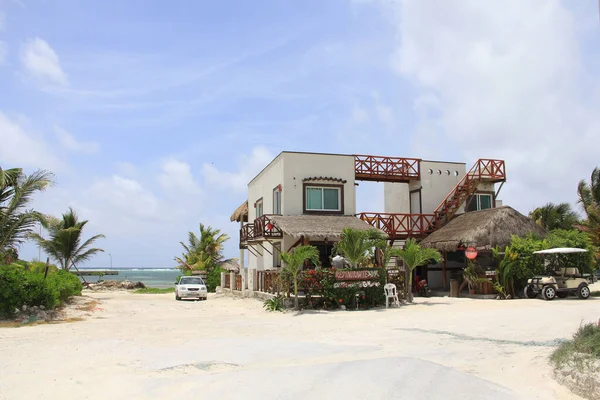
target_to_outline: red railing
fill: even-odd
[[[248,223],[243,225],[243,226],[240,230],[240,241],[241,243],[249,241],[254,239],[254,224],[252,223]]]
[[[436,218],[435,224],[430,226],[429,230],[437,229],[449,222],[461,206],[467,199],[471,195],[477,190],[479,183],[484,181],[491,182],[506,181],[505,168],[505,163],[503,160],[479,159],[434,211]]]
[[[356,180],[373,181],[404,182],[412,180],[420,179],[420,159],[393,157],[388,157],[364,155],[355,155],[355,176]]]
[[[283,232],[275,224],[269,217],[269,215],[264,215],[254,220],[254,238],[272,238],[274,239],[283,237]]]
[[[368,223],[374,227],[383,231],[388,235],[389,239],[404,239],[412,237],[423,237],[430,232],[431,227],[435,225],[435,214],[410,214],[388,213],[361,213],[356,215],[362,220]]]

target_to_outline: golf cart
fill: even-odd
[[[528,280],[528,284],[525,288],[524,293],[527,298],[534,298],[540,293],[545,300],[553,300],[555,297],[564,298],[574,294],[581,299],[587,299],[591,293],[588,284],[593,283],[593,277],[588,274],[580,274],[578,267],[572,267],[573,260],[566,255],[578,253],[584,253],[588,250],[577,248],[554,248],[535,252],[533,253],[545,256],[546,276],[537,276]]]

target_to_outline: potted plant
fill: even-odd
[[[479,284],[485,280],[484,278],[480,277],[479,273],[479,269],[476,263],[470,261],[468,265],[463,272],[463,276],[464,280],[468,283],[469,291],[470,296],[476,294],[476,288]]]

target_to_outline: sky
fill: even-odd
[[[97,244],[106,250],[88,263],[89,267],[107,267],[111,257],[115,267],[170,267],[181,250],[179,243],[202,222],[231,235],[224,255],[238,257],[238,225],[228,218],[245,199],[248,181],[282,150],[399,156],[472,163],[479,158],[506,159],[507,179],[499,198],[523,213],[548,202],[568,202],[577,208],[576,186],[600,163],[600,25],[598,1],[520,0],[481,1],[477,0],[282,0],[158,1],[0,0],[0,167],[22,167],[28,173],[40,168],[53,171],[56,185],[35,198],[34,208],[58,216],[71,205],[88,222],[88,234],[104,233],[106,238]],[[383,185],[362,183],[357,190],[357,211],[383,211]],[[20,249],[22,259],[38,257],[38,248],[28,243]]]

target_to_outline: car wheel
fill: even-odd
[[[586,299],[590,297],[590,290],[588,286],[588,285],[583,284],[579,286],[577,290],[577,296],[581,299]]]
[[[557,297],[561,298],[562,299],[567,298],[569,294],[570,293],[564,292],[557,292]]]
[[[535,298],[537,295],[534,291],[533,287],[528,285],[528,286],[525,287],[524,292],[525,297],[531,299]]]
[[[542,296],[544,299],[549,301],[554,299],[555,298],[557,293],[555,288],[552,286],[544,286],[542,289]]]
[[[181,300],[181,296],[180,298],[176,293],[175,298],[178,302],[179,301]]]

